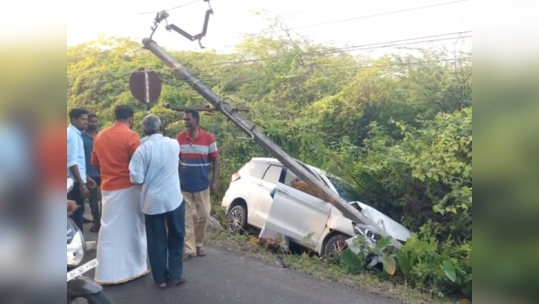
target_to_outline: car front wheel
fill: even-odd
[[[230,233],[237,234],[243,234],[247,229],[247,213],[244,207],[240,205],[236,205],[229,212],[227,216],[227,229]]]
[[[344,251],[348,248],[348,244],[345,242],[350,238],[345,235],[341,234],[337,234],[330,238],[326,243],[323,250],[323,255],[329,257],[339,257],[342,253]]]

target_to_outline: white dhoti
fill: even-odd
[[[99,264],[96,269],[95,280],[97,283],[105,285],[114,284],[121,284],[141,277],[149,273],[149,268],[147,262],[147,245],[144,216],[140,208],[141,186],[134,186],[127,189],[112,191],[102,191],[102,215],[97,250],[97,257]]]

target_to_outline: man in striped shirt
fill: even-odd
[[[200,116],[197,111],[189,110],[184,113],[184,123],[186,130],[178,135],[177,139],[180,145],[180,158],[179,171],[181,188],[185,203],[185,214],[186,218],[185,227],[185,238],[184,259],[189,259],[196,256],[200,257],[205,256],[203,245],[206,233],[206,228],[211,209],[210,192],[214,193],[217,192],[219,172],[219,152],[213,135],[199,128]],[[213,171],[213,178],[210,182],[210,172]]]

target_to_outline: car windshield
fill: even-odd
[[[333,185],[336,189],[338,193],[342,198],[348,202],[351,202],[362,201],[362,199],[360,195],[354,189],[350,184],[343,180],[335,176],[333,176],[329,174],[325,174],[325,175]]]

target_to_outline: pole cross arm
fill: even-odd
[[[168,31],[172,30],[180,34],[186,38],[192,41],[198,40],[201,48],[206,48],[201,45],[201,39],[206,36],[207,32],[210,15],[214,14],[213,13],[213,11],[210,7],[210,9],[206,11],[202,32],[194,36],[188,33],[177,26],[173,24],[169,24],[165,27]]]
[[[391,237],[393,246],[398,249],[402,248],[402,244],[390,236],[386,231],[382,229],[369,218],[362,214],[341,197],[313,175],[277,145],[262,133],[251,123],[239,113],[234,111],[228,104],[222,102],[222,99],[192,75],[178,62],[161,48],[157,43],[147,37],[143,42],[144,46],[169,67],[170,67],[179,78],[187,83],[213,106],[218,109],[227,117],[232,117],[231,121],[248,134],[253,136],[255,141],[263,148],[281,162],[286,168],[290,170],[310,186],[317,190],[325,200],[330,203],[346,217],[358,224],[362,224],[371,226],[383,237]]]

